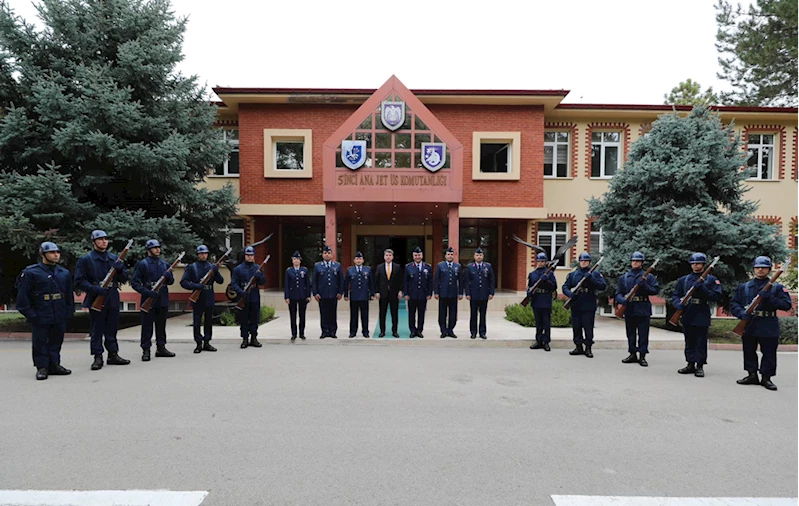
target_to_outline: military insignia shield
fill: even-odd
[[[401,127],[405,120],[406,107],[404,102],[383,101],[381,105],[381,120],[385,128],[391,131],[395,131]]]
[[[435,172],[442,168],[446,161],[446,143],[439,143],[425,142],[421,144],[422,165],[431,172]]]
[[[342,149],[341,158],[344,165],[353,170],[360,168],[366,161],[366,140],[344,140],[342,143]]]

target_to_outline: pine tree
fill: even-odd
[[[235,212],[237,202],[231,186],[213,192],[198,187],[208,169],[222,163],[230,150],[215,124],[217,110],[208,103],[204,86],[198,85],[196,76],[184,77],[175,68],[182,59],[181,48],[187,19],[175,17],[168,0],[42,0],[37,9],[44,28],[40,30],[15,15],[6,2],[0,3],[0,168],[6,172],[0,181],[0,273],[3,277],[0,302],[8,299],[9,284],[20,265],[34,260],[38,243],[45,238],[57,239],[69,251],[68,260],[89,248],[88,235],[93,228],[102,228],[116,239],[114,246],[120,248],[129,237],[142,241],[153,236],[165,242],[165,252],[191,250],[200,240],[213,248],[223,242],[220,231]],[[144,252],[135,251],[130,257],[133,261]]]
[[[734,134],[733,125],[724,126],[717,115],[700,105],[685,117],[672,113],[661,116],[653,125],[649,135],[633,143],[624,170],[616,174],[602,198],[589,200],[589,211],[603,230],[604,252],[603,272],[611,278],[609,288],[615,289],[615,278],[629,269],[631,252],[642,251],[647,257],[646,267],[658,256],[661,260],[655,271],[663,289],[660,295],[669,300],[677,278],[690,272],[688,258],[692,252],[705,252],[709,258],[721,256],[714,273],[722,282],[725,295],[724,306],[736,286],[750,277],[753,259],[760,254],[781,262],[789,252],[776,227],[753,219],[759,204],[745,198],[748,188],[743,181],[751,175],[751,169],[742,170],[747,160],[740,137]]]
[[[703,92],[699,83],[690,79],[681,82],[668,93],[664,95],[664,104],[675,105],[714,105],[719,103],[719,99],[713,91],[712,87],[709,87]]]

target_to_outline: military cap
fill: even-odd
[[[770,268],[772,267],[772,263],[770,258],[766,256],[758,256],[755,260],[753,266],[754,267],[763,267]]]
[[[161,245],[159,241],[155,239],[151,239],[147,241],[145,246],[146,250],[157,247],[161,247]]]
[[[325,246],[324,244],[322,251],[325,252],[332,252],[332,250],[330,246],[326,244]]]
[[[99,230],[93,230],[91,234],[91,240],[93,241],[97,239],[104,238],[108,238],[108,236],[105,231]]]
[[[43,254],[47,252],[60,252],[61,250],[54,242],[46,241],[41,244],[40,249],[40,253]]]
[[[548,261],[548,257],[546,253],[540,252],[536,254],[536,261]]]
[[[249,246],[245,248],[244,253],[246,255],[254,255],[255,253],[255,248],[251,246]]]
[[[363,255],[361,251],[357,251],[354,256],[356,258],[363,258]]]
[[[475,251],[476,254],[483,254],[483,251],[479,246]]]
[[[422,249],[418,246],[413,250],[413,253],[422,253]]]
[[[302,258],[300,253],[299,251],[295,251],[292,255],[292,258]]]
[[[202,253],[210,253],[210,252],[209,248],[205,245],[200,245],[196,248],[196,252],[197,254]]]
[[[581,261],[591,261],[591,256],[588,252],[584,252],[580,254],[578,260]]]
[[[447,248],[446,252],[449,253],[453,253],[455,252],[454,248],[450,246],[450,247]]]

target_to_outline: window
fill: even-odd
[[[276,141],[274,144],[275,154],[274,152],[275,170],[281,171],[288,170],[304,170],[304,141],[299,140],[297,141]]]
[[[569,149],[570,147],[569,140],[570,132],[545,132],[544,137],[544,177],[568,177],[568,172]]]
[[[619,163],[621,147],[621,132],[592,132],[591,171],[591,177],[596,178],[609,178],[616,174],[619,167]]]
[[[747,162],[747,167],[756,169],[750,178],[756,180],[769,180],[774,179],[773,168],[773,155],[775,146],[773,134],[750,134],[748,137],[748,148],[749,158]]]
[[[590,252],[594,253],[601,254],[604,248],[601,228],[595,222],[591,222],[590,227]]]
[[[652,307],[652,313],[653,317],[665,317],[666,315],[666,306],[663,304],[653,304]]]
[[[495,143],[483,142],[480,146],[480,172],[485,173],[509,173],[511,170],[511,143]]]
[[[124,302],[123,310],[127,312],[135,312],[136,310],[136,302]]]
[[[312,131],[308,129],[264,129],[264,178],[313,178]]]
[[[538,245],[545,249],[549,258],[555,260],[554,256],[558,248],[564,245],[567,240],[567,232],[568,224],[565,222],[538,222]],[[569,266],[566,263],[566,254],[558,258],[560,266]]]
[[[244,249],[244,224],[243,220],[235,220],[231,220],[232,226],[228,227],[223,230],[225,234],[225,251],[229,248],[233,249],[229,258],[235,259],[238,257],[238,253]]]
[[[497,237],[498,229],[495,222],[493,223],[489,220],[476,220],[469,223],[463,223],[459,226],[460,246],[458,253],[459,257],[457,260],[465,266],[469,263],[474,261],[474,253],[478,246],[484,251],[484,262],[497,262],[498,258],[498,241]],[[448,238],[448,224],[445,233]],[[494,265],[496,275],[497,265]]]
[[[472,157],[472,180],[520,180],[521,164],[520,154],[521,132],[473,132]]]
[[[239,134],[238,130],[223,130],[224,138],[231,146],[231,151],[227,160],[214,169],[214,175],[219,176],[238,176],[240,172],[239,165]]]

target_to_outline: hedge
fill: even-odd
[[[531,307],[525,307],[518,304],[505,306],[505,319],[516,323],[525,327],[535,327],[535,322],[534,314]],[[563,301],[559,299],[553,300],[551,323],[551,327],[571,327],[571,312],[563,307]]]

